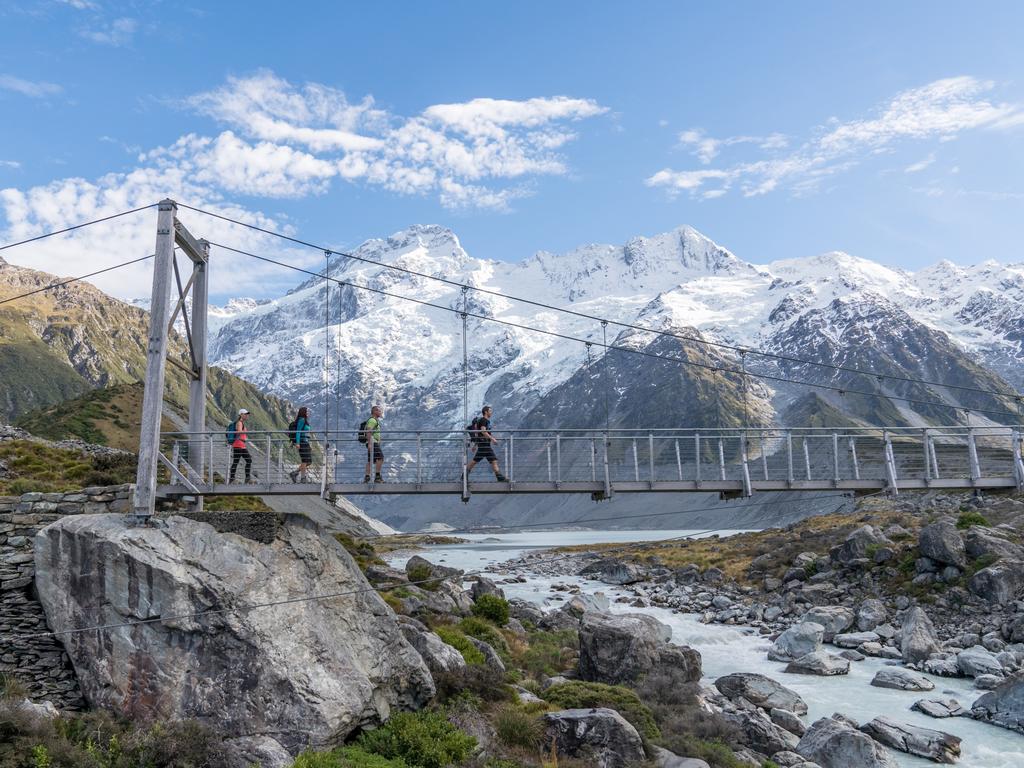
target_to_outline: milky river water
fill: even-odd
[[[700,623],[696,614],[679,614],[663,608],[635,608],[613,600],[625,592],[601,583],[570,577],[533,577],[527,574],[527,583],[501,585],[508,596],[526,599],[548,608],[558,607],[565,594],[551,590],[553,584],[577,583],[586,593],[602,592],[610,598],[612,612],[641,612],[654,616],[672,628],[674,642],[696,648],[701,654],[706,683],[731,672],[756,672],[772,677],[802,695],[810,710],[803,719],[807,723],[839,711],[863,723],[879,715],[915,725],[949,732],[963,739],[960,765],[970,768],[1024,768],[1024,735],[964,718],[933,719],[909,709],[919,697],[954,697],[967,708],[982,692],[973,689],[972,680],[931,677],[937,688],[927,693],[903,692],[869,686],[870,680],[886,663],[872,658],[852,663],[849,676],[824,677],[784,674],[785,664],[769,661],[766,655],[770,642],[747,628]],[[576,544],[641,541],[676,537],[696,532],[678,531],[545,531],[496,535],[463,535],[468,543],[427,548],[419,554],[434,562],[476,573],[535,549]],[[932,762],[892,751],[901,766],[936,765]],[[396,555],[390,561],[400,567],[408,556]],[[493,578],[500,579],[504,573],[499,569]]]

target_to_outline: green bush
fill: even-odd
[[[484,665],[486,660],[483,653],[473,645],[459,629],[450,625],[442,625],[435,628],[435,632],[444,642],[458,650],[462,655],[467,664],[474,665]]]
[[[515,705],[509,705],[501,708],[494,715],[493,724],[498,739],[508,747],[521,748],[531,750],[538,748],[543,737],[543,726],[536,713],[531,713]]]
[[[349,746],[326,752],[305,751],[298,756],[294,762],[292,768],[408,768],[408,764],[400,758],[389,758],[366,751],[358,747]]]
[[[426,564],[418,564],[407,570],[407,575],[409,582],[423,589],[431,591],[435,591],[440,584],[440,580],[436,579],[431,579],[432,574],[432,570],[430,566]]]
[[[577,659],[579,643],[577,630],[539,631],[528,632],[528,645],[524,648],[517,649],[514,655],[515,663],[527,673],[536,679],[550,677],[574,665]]]
[[[642,703],[635,692],[625,687],[580,681],[570,681],[549,688],[542,692],[541,697],[552,704],[565,708],[583,708],[606,707],[616,710],[637,729],[641,736],[648,739],[658,739],[661,734],[650,709]]]
[[[974,525],[988,527],[990,524],[984,516],[974,510],[960,513],[956,523],[956,527],[961,530],[966,529]]]
[[[476,739],[451,725],[440,713],[432,711],[421,711],[412,713],[404,712],[395,714],[382,728],[362,733],[356,745],[366,751],[385,757],[402,759],[412,768],[443,768],[453,763],[457,764],[468,757],[477,746]]]
[[[500,627],[505,626],[509,620],[509,605],[506,600],[495,595],[487,594],[483,594],[477,598],[472,607],[472,611],[473,615],[490,621]]]
[[[484,665],[467,665],[465,668],[451,672],[438,672],[434,677],[438,701],[447,704],[473,699],[477,702],[482,701],[492,702],[509,701],[515,699],[515,692],[506,682],[503,674],[495,669]]]
[[[468,617],[461,620],[458,626],[463,634],[485,642],[494,649],[506,664],[511,663],[511,655],[508,643],[495,626],[487,621],[476,617]]]

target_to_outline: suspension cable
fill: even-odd
[[[155,256],[151,254],[146,256],[124,262],[102,269],[89,273],[57,282],[17,295],[5,298],[0,301],[0,305],[26,298],[39,293],[58,288],[96,276],[151,259]]]
[[[122,217],[155,207],[159,204],[157,203],[147,205],[124,211],[100,218],[80,223],[58,230],[52,231],[36,236],[19,241],[0,246],[1,251],[45,239],[54,236],[66,233],[90,226]]]

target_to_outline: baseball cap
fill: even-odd
[[[248,410],[244,408],[240,408],[242,409],[239,409],[238,414],[239,416],[249,414]]]

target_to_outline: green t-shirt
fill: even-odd
[[[372,434],[374,443],[379,444],[381,443],[381,428],[379,420],[376,418],[371,416],[366,422],[366,430]]]

